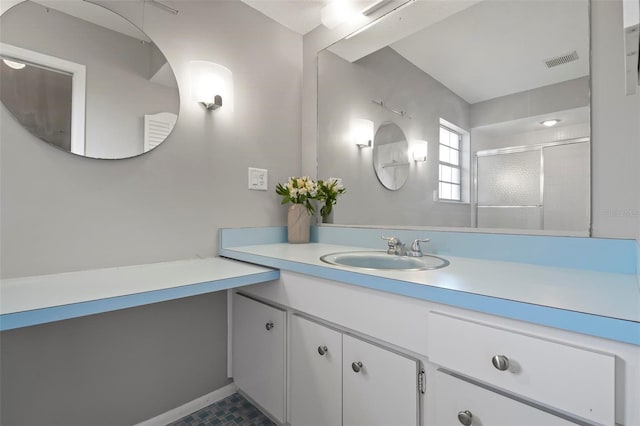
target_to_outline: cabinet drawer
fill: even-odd
[[[428,322],[429,335],[428,356],[430,361],[451,370],[585,419],[607,425],[613,425],[615,417],[615,357],[515,332],[476,323],[437,313],[430,312]],[[496,356],[500,357],[495,366],[493,361]]]
[[[574,423],[531,406],[519,402],[437,370],[434,377],[436,392],[435,390],[430,408],[434,425],[443,426],[477,425],[494,426],[542,426],[559,426],[576,425]]]

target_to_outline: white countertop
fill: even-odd
[[[91,270],[27,277],[4,279],[0,281],[0,310],[2,330],[16,328],[11,323],[18,313],[24,320],[17,321],[23,326],[46,322],[46,319],[63,319],[184,297],[244,285],[272,280],[279,278],[279,272],[268,268],[242,263],[220,258],[207,258]]]
[[[330,253],[349,251],[371,251],[371,249],[315,243],[305,244],[288,244],[284,243],[237,247],[227,249],[250,254],[363,274],[470,293],[610,317],[640,322],[640,288],[636,275],[611,273],[532,265],[520,263],[493,261],[448,256],[444,257],[450,261],[450,266],[441,269],[422,271],[389,271],[379,270],[373,271],[328,264],[320,260],[321,256]]]
[[[304,273],[316,271],[330,269],[337,280],[354,281],[347,279],[355,274],[388,280],[388,285],[379,288],[394,292],[394,283],[408,283],[418,285],[404,291],[407,296],[413,291],[422,294],[418,287],[424,286],[495,298],[626,321],[640,323],[640,286],[636,275],[534,265],[521,263],[484,260],[449,256],[441,256],[450,261],[450,266],[441,269],[422,271],[374,271],[328,264],[320,260],[321,256],[330,253],[349,251],[372,251],[367,248],[318,243],[300,244],[277,243],[223,248],[220,255],[237,259]]]

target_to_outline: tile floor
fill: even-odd
[[[167,426],[275,426],[275,424],[270,420],[240,394],[236,393],[211,405],[189,415]]]

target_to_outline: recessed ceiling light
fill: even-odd
[[[549,120],[545,120],[540,123],[541,124],[547,127],[551,127],[556,125],[557,124],[562,120],[559,119],[547,119]]]
[[[23,63],[13,61],[5,59],[3,59],[3,62],[9,67],[17,70],[25,68],[26,65]]]

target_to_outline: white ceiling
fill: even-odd
[[[321,9],[333,0],[240,0],[244,3],[259,11],[284,26],[302,35],[304,35],[321,25]],[[372,5],[378,2],[378,0],[334,0],[337,1],[344,1],[354,6],[355,10],[365,10]]]
[[[352,37],[340,41],[329,47],[330,51],[348,61],[353,62],[384,47],[400,41],[409,36],[473,5],[482,0],[420,0],[412,3],[407,3],[406,7],[398,8],[396,12],[390,13],[382,17],[372,26]]]
[[[502,138],[506,138],[511,135],[524,134],[528,134],[539,131],[548,131],[551,129],[558,129],[564,127],[589,123],[589,116],[590,110],[588,106],[567,110],[550,113],[497,123],[493,123],[489,125],[475,127],[473,131],[496,140]],[[554,127],[544,127],[541,122],[549,119],[557,119],[561,121]]]
[[[501,1],[485,0],[393,44],[392,48],[470,103],[474,103],[502,96],[585,76],[589,73],[588,1],[550,1],[528,0]],[[543,62],[547,59],[569,53],[576,50],[580,60],[549,69]]]
[[[545,1],[541,0],[418,0],[380,19],[374,26],[351,38],[332,45],[331,51],[352,62],[387,45],[470,103],[475,103],[501,96],[588,75],[589,42],[588,37],[588,2],[584,0]],[[305,34],[320,25],[320,10],[330,0],[241,0],[246,4],[299,34]],[[34,0],[39,3],[69,13],[64,7],[73,5],[74,15],[140,39],[147,38],[132,25],[121,26],[124,20],[110,21],[113,15],[105,10],[82,1]],[[569,53],[576,50],[580,60],[547,70],[543,60]],[[356,0],[363,9],[377,1],[374,0]]]
[[[584,0],[418,0],[380,19],[374,26],[347,40],[343,40],[331,46],[330,50],[347,60],[353,62],[387,45],[470,103],[475,103],[490,99],[588,75],[589,42],[588,35],[588,2]],[[320,25],[320,11],[324,2],[319,0],[241,0],[297,33],[304,34]],[[549,69],[544,63],[546,59],[570,53],[576,50],[580,60]]]
[[[326,1],[320,0],[241,0],[246,4],[259,11],[284,26],[294,31],[299,34],[304,35],[321,24],[320,17],[320,12]]]

